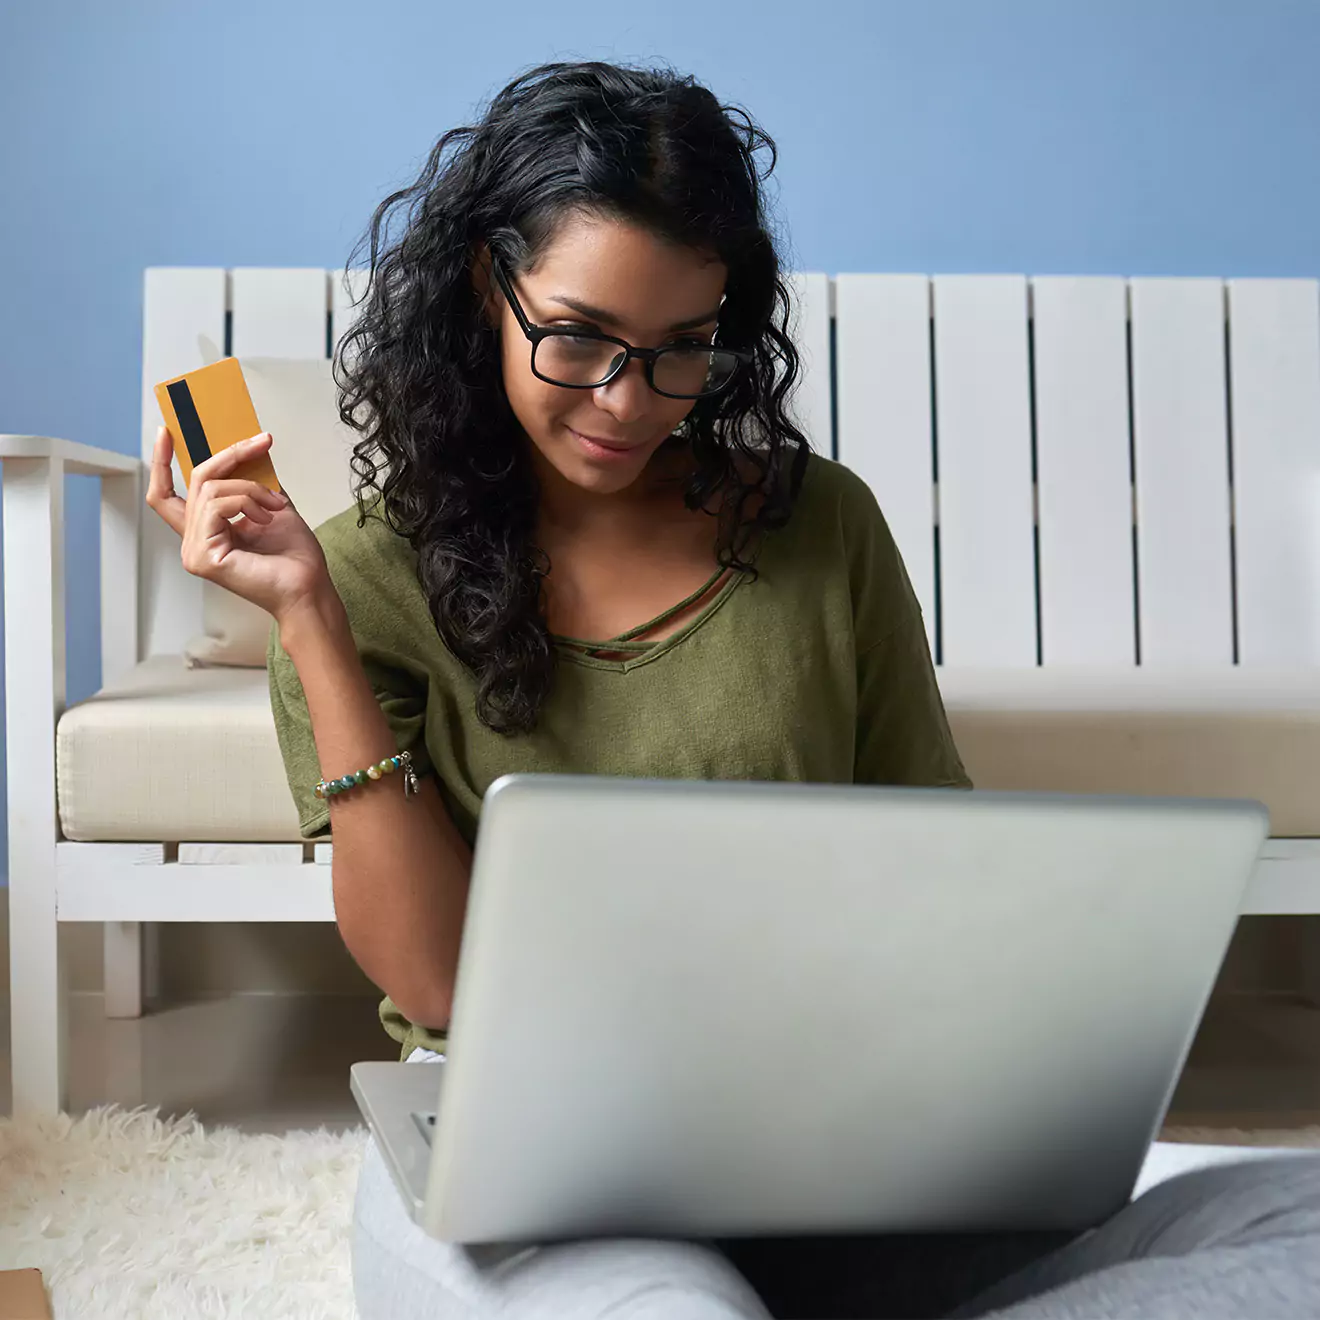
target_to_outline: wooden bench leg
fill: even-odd
[[[64,457],[7,459],[3,465],[3,557],[5,564],[5,626],[4,685],[6,709],[5,753],[10,772],[8,787],[8,832],[13,1114],[53,1114],[66,1106],[68,1021],[67,992],[58,929],[56,845],[59,835],[56,789],[55,724],[65,704],[64,557]]]
[[[106,1018],[137,1018],[142,1017],[144,998],[143,922],[104,922],[104,1009]]]
[[[54,905],[54,852],[50,849],[49,876],[10,875],[10,901],[12,1113],[16,1116],[57,1113],[67,1104],[67,1071],[68,1011],[67,988]]]

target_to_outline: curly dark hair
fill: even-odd
[[[417,180],[381,203],[349,262],[351,268],[369,245],[369,273],[359,315],[335,358],[340,417],[359,432],[352,463],[360,522],[380,514],[417,552],[419,578],[440,637],[477,680],[477,713],[487,727],[510,734],[532,730],[552,682],[557,654],[544,617],[542,582],[549,560],[534,542],[538,489],[528,449],[503,390],[498,341],[479,304],[472,263],[483,242],[512,274],[532,269],[566,216],[582,212],[632,222],[669,241],[718,256],[728,271],[717,342],[751,351],[751,360],[723,393],[697,401],[675,436],[689,447],[694,469],[683,494],[692,509],[715,507],[719,564],[750,573],[758,533],[787,522],[800,484],[809,446],[786,412],[800,364],[789,335],[790,297],[767,219],[762,185],[776,164],[774,143],[741,109],[723,106],[705,86],[668,70],[627,68],[594,62],[545,64],[517,78],[495,97],[478,125],[455,128],[439,138]],[[405,226],[396,239],[388,231],[401,215]]]

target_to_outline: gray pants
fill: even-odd
[[[986,1260],[1000,1245],[995,1237],[918,1241],[943,1305],[952,1295],[948,1281],[968,1281],[954,1307],[924,1313],[1015,1320],[1157,1320],[1183,1316],[1206,1320],[1298,1320],[1320,1316],[1320,1157],[1307,1154],[1199,1170],[1158,1185],[1098,1229],[1020,1268],[1023,1237],[1004,1238],[1006,1268],[985,1292]],[[599,1241],[535,1248],[464,1248],[436,1241],[411,1222],[372,1140],[364,1160],[355,1207],[352,1271],[360,1320],[764,1320],[770,1313],[748,1280],[715,1247],[683,1242]],[[919,1245],[890,1238],[850,1244],[850,1265],[859,1278],[825,1282],[818,1306],[805,1301],[804,1318],[831,1320],[838,1297],[853,1315],[916,1316],[910,1289],[895,1297],[886,1291],[886,1272]]]

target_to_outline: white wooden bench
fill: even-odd
[[[797,410],[819,451],[836,453],[875,487],[925,608],[952,722],[973,775],[983,787],[1260,795],[1275,812],[1275,833],[1249,894],[1248,912],[1320,913],[1320,662],[1320,305],[1316,282],[816,275],[796,278],[806,375]],[[202,625],[202,584],[182,572],[174,534],[142,511],[143,471],[159,420],[151,385],[201,363],[206,342],[245,358],[325,359],[352,310],[334,271],[153,269],[146,273],[141,458],[44,437],[2,436],[14,1111],[54,1110],[64,1098],[64,990],[56,935],[61,920],[106,923],[106,1013],[128,1017],[142,1012],[144,922],[333,920],[327,846],[301,843],[266,708],[264,670],[185,670],[180,654]],[[60,781],[96,785],[107,775],[133,805],[132,820],[69,840],[61,830],[71,805],[57,796],[57,725],[64,710],[63,477],[76,472],[102,476],[102,692],[69,719],[117,721],[114,746],[143,747],[179,731],[207,700],[214,706],[202,766],[169,764],[179,750],[116,757],[75,741]],[[262,744],[254,819],[214,819],[212,763],[221,774],[227,740]]]

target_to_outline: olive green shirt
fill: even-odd
[[[365,669],[401,749],[409,749],[419,773],[435,773],[443,801],[466,840],[474,841],[484,793],[499,776],[520,771],[673,778],[969,786],[942,708],[919,606],[893,540],[869,487],[842,465],[812,455],[794,512],[786,527],[766,534],[756,560],[757,575],[735,573],[679,631],[622,660],[599,659],[561,640],[553,689],[533,733],[511,737],[493,733],[476,718],[474,679],[441,642],[419,583],[412,548],[376,516],[359,528],[353,507],[317,529]],[[272,629],[268,673],[274,719],[304,838],[328,833],[330,808],[312,792],[322,774],[301,682]],[[416,1045],[443,1050],[443,1036],[409,1024],[386,998],[381,1020],[407,1056]],[[326,766],[327,775],[359,768]],[[398,791],[368,785],[356,791]]]

